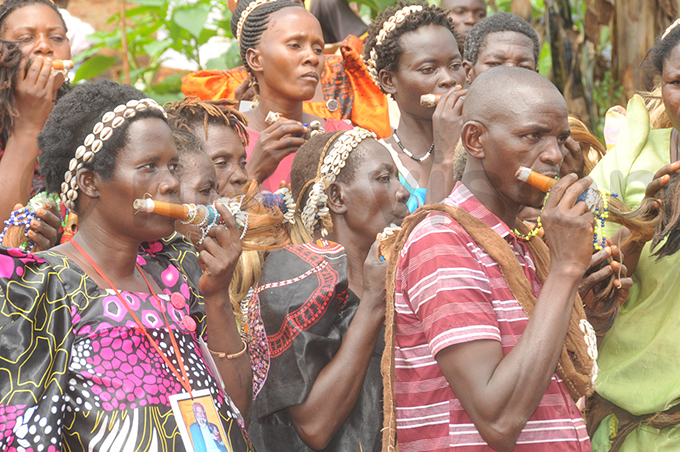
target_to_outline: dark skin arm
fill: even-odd
[[[364,286],[360,304],[337,353],[318,375],[309,394],[303,403],[288,408],[287,411],[300,438],[312,449],[319,450],[325,449],[354,408],[364,382],[367,370],[384,321],[385,309],[385,278],[387,263],[379,261],[378,250],[379,241],[375,241],[364,264]]]
[[[433,155],[433,163],[428,182],[425,203],[430,204],[440,202],[450,194],[454,185],[453,163],[456,146],[461,137],[462,125],[462,111],[466,90],[462,90],[460,85],[456,85],[441,97],[432,118],[435,147]]]
[[[224,220],[226,227],[220,226],[213,228],[201,247],[198,260],[203,273],[199,281],[199,289],[204,298],[207,322],[208,347],[213,351],[235,354],[244,348],[235,320],[229,296],[229,287],[235,267],[241,253],[240,231],[229,211],[223,204],[216,204],[217,209]],[[248,352],[239,357],[232,359],[214,357],[215,363],[225,385],[225,390],[244,417],[245,422],[249,422],[252,405],[252,374]]]
[[[3,157],[0,161],[0,192],[4,194],[0,199],[0,221],[6,220],[17,203],[25,205],[29,199],[34,168],[38,151],[37,137],[54,105],[53,101],[56,97],[56,87],[55,77],[50,76],[52,65],[50,58],[37,57],[26,72],[28,59],[24,58],[20,63],[14,93],[19,116],[15,119],[14,128],[9,134]]]
[[[568,175],[554,186],[543,212],[543,223],[548,234],[552,266],[524,333],[508,355],[504,356],[500,341],[481,340],[451,346],[443,350],[435,357],[449,384],[485,441],[494,449],[500,451],[512,451],[522,429],[537,407],[546,390],[555,371],[565,338],[578,287],[583,276],[591,261],[592,251],[593,217],[582,202],[575,204],[578,195],[593,182],[587,179],[576,182],[576,175]]]

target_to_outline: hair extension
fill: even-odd
[[[14,83],[19,72],[19,64],[23,57],[18,44],[16,43],[0,40],[0,133],[3,137],[7,137],[14,128],[14,121],[19,115],[14,94]]]
[[[395,72],[398,68],[398,62],[403,50],[399,42],[400,38],[405,34],[421,27],[431,25],[440,26],[448,29],[454,37],[462,57],[463,51],[463,40],[455,30],[453,23],[448,17],[446,11],[439,7],[418,1],[408,1],[400,0],[395,6],[391,6],[380,12],[376,18],[369,26],[363,50],[363,61],[368,61],[372,49],[376,49],[377,57],[375,62],[377,74],[383,69]],[[409,5],[422,5],[423,9],[409,14],[395,29],[388,33],[381,45],[376,46],[376,41],[384,23],[398,11]]]
[[[246,54],[249,49],[256,47],[260,42],[261,36],[267,28],[271,14],[281,9],[288,7],[294,7],[303,8],[300,4],[287,0],[277,0],[272,2],[263,4],[251,12],[246,19],[242,29],[239,46],[241,58],[245,68],[252,78],[255,79],[254,74],[248,64],[246,58]],[[231,21],[231,30],[234,37],[237,33],[237,26],[242,14],[251,2],[244,0],[239,1],[233,13]]]
[[[248,122],[245,116],[233,107],[239,103],[235,100],[231,99],[223,99],[208,101],[203,101],[196,97],[189,97],[182,100],[166,104],[165,107],[169,117],[169,121],[172,126],[178,129],[184,129],[197,136],[199,132],[198,127],[202,125],[205,132],[205,138],[208,139],[208,126],[210,124],[230,127],[237,132],[244,146],[247,147],[248,143],[248,135],[246,128]]]
[[[538,35],[528,22],[514,14],[501,12],[485,18],[473,26],[466,39],[465,44],[464,59],[474,65],[477,61],[480,52],[486,44],[486,39],[489,34],[499,32],[510,31],[523,34],[532,40],[534,44],[534,57],[537,65],[539,60],[540,46]]]
[[[638,93],[644,98],[647,109],[648,110],[651,124],[654,129],[659,129],[672,128],[673,126],[666,111],[661,91],[661,85],[659,84],[651,91],[642,91]]]
[[[606,153],[606,147],[592,134],[588,128],[582,121],[575,117],[569,116],[568,120],[571,132],[571,136],[579,145],[582,151],[584,166],[584,174],[589,174]]]

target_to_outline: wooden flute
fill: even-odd
[[[442,96],[442,94],[435,94],[429,93],[431,94],[427,94],[421,95],[420,100],[420,104],[421,106],[432,107],[436,107],[438,103]]]
[[[542,174],[525,167],[520,167],[517,171],[515,175],[518,180],[522,181],[543,192],[546,193],[556,184],[558,180]],[[576,200],[585,202],[589,209],[593,212],[602,207],[602,195],[597,185],[593,182]]]

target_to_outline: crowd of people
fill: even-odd
[[[315,15],[296,0],[240,0],[234,7],[231,26],[244,66],[232,70],[195,72],[184,78],[185,100],[160,105],[132,86],[101,80],[71,86],[64,68],[71,55],[65,19],[53,0],[5,0],[0,7],[0,217],[5,223],[0,250],[0,451],[112,450],[277,451],[647,451],[680,449],[680,388],[675,367],[678,316],[673,307],[680,283],[672,274],[680,244],[678,207],[680,150],[680,19],[668,28],[649,53],[650,67],[659,83],[656,91],[634,96],[626,107],[614,107],[619,123],[604,145],[569,111],[565,99],[551,81],[538,73],[539,37],[528,22],[510,12],[489,15],[483,0],[442,0],[441,7],[417,0],[399,0],[364,27],[357,17],[340,24],[348,5],[315,5]],[[324,54],[328,38],[342,42],[336,54]],[[337,19],[330,28],[318,19],[319,10]]]

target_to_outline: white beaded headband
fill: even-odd
[[[380,86],[376,64],[377,56],[376,47],[381,46],[388,34],[396,29],[399,25],[405,21],[406,17],[412,13],[423,10],[423,5],[409,5],[411,6],[406,6],[399,10],[384,23],[382,28],[377,36],[376,41],[369,54],[369,58],[366,62],[369,74],[376,85]]]
[[[680,18],[678,18],[665,30],[661,38],[661,40],[665,39],[668,34],[679,25],[680,25]]]
[[[345,164],[350,152],[357,147],[360,142],[369,138],[376,139],[376,135],[372,132],[362,128],[356,127],[351,130],[342,133],[336,140],[329,152],[322,152],[316,178],[308,182],[300,194],[297,206],[301,206],[301,201],[308,186],[312,184],[305,206],[299,213],[303,225],[312,236],[320,219],[323,225],[321,231],[322,236],[326,237],[332,228],[332,224],[327,204],[328,199],[325,191],[329,184],[335,182],[337,176]]]
[[[74,210],[79,188],[76,179],[76,173],[85,163],[90,161],[103,147],[103,142],[111,138],[113,131],[121,126],[125,120],[133,117],[139,112],[143,112],[150,108],[161,112],[166,119],[168,117],[165,111],[154,99],[147,98],[139,100],[131,100],[124,104],[119,105],[103,115],[101,121],[95,124],[93,132],[87,135],[83,144],[76,149],[75,157],[71,159],[62,184],[60,198],[63,204],[70,210]]]
[[[255,0],[248,5],[244,10],[241,15],[237,24],[236,37],[237,40],[240,44],[242,31],[246,21],[249,15],[257,8],[263,5],[268,3],[272,3],[279,0]]]

